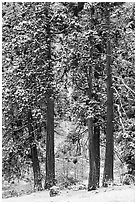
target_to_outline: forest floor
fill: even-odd
[[[77,191],[72,189],[70,190],[64,189],[66,190],[62,190],[60,194],[50,198],[49,191],[46,191],[36,192],[29,195],[25,195],[18,197],[7,198],[2,200],[2,202],[135,202],[135,186],[133,185],[123,185],[121,186],[114,186],[106,188],[102,187],[97,190],[92,191],[82,190],[77,190]]]

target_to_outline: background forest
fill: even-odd
[[[128,184],[134,183],[135,167],[135,3],[119,2],[59,2],[2,2],[2,9],[2,119],[2,180],[5,197],[16,196],[36,190],[49,189],[55,185],[60,186],[60,188],[67,188],[79,182],[89,190],[95,190],[103,185],[105,187],[110,185],[119,183]],[[30,185],[18,193],[13,187],[22,182]],[[88,185],[83,184],[85,180],[88,181]]]

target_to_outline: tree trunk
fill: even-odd
[[[40,191],[38,190],[42,190],[41,176],[40,169],[39,161],[37,152],[37,148],[34,140],[35,139],[34,135],[34,131],[32,123],[33,123],[33,120],[31,110],[28,110],[28,126],[29,134],[29,138],[31,153],[32,164],[33,168],[34,180],[34,189]]]
[[[97,134],[97,130],[96,125],[94,128],[94,119],[91,115],[88,119],[88,127],[89,145],[89,173],[88,186],[88,190],[94,190],[98,188],[99,187],[99,183],[100,165],[100,149],[99,142],[100,144],[99,138],[99,134]],[[88,96],[91,101],[93,98],[93,64],[92,66],[94,48],[94,41],[91,39],[93,39],[91,36],[89,44],[90,46],[90,54],[91,66],[89,66],[88,75],[89,75],[88,80]],[[92,13],[91,16],[91,25],[90,25],[92,28]]]
[[[54,106],[53,91],[51,83],[54,79],[51,54],[52,56],[51,50],[52,38],[51,33],[51,29],[50,13],[50,9],[51,3],[49,2],[47,2],[45,8],[45,14],[47,18],[49,21],[47,22],[46,31],[48,37],[47,38],[47,49],[46,58],[48,65],[47,67],[48,71],[48,81],[45,83],[48,83],[47,96],[46,94],[47,100],[47,127],[46,146],[46,174],[45,185],[45,189],[48,189],[54,185],[55,185],[55,165],[54,146]]]
[[[106,23],[109,28],[108,32],[107,49],[107,70],[107,120],[106,137],[106,145],[105,162],[103,180],[103,186],[108,186],[111,181],[112,184],[113,180],[113,150],[114,146],[113,135],[113,97],[112,80],[112,76],[111,59],[111,55],[110,38],[110,17],[109,10],[110,9],[106,8]]]
[[[98,186],[97,170],[96,154],[96,149],[95,151],[96,143],[95,145],[96,140],[95,137],[94,139],[95,135],[93,131],[93,120],[92,118],[88,118],[88,127],[89,143],[89,168],[90,166],[89,172],[88,187],[88,191],[92,190],[96,190]]]
[[[53,98],[49,95],[47,98],[47,129],[46,146],[46,176],[45,185],[45,189],[49,189],[51,186],[55,185],[55,166],[54,149],[54,102]]]
[[[96,170],[97,184],[98,188],[99,187],[100,177],[100,128],[98,124],[95,124],[94,127],[94,135],[93,140],[94,140],[93,144],[95,145],[95,156]]]
[[[39,162],[38,157],[36,144],[32,144],[31,147],[31,152],[32,162],[34,177],[34,189],[39,191],[42,190],[41,177]]]

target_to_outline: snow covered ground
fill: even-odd
[[[49,191],[45,191],[33,193],[29,195],[25,195],[20,197],[15,197],[1,200],[3,201],[1,202],[135,202],[135,186],[111,186],[113,187],[105,188],[102,187],[98,190],[88,192],[87,190],[80,190],[76,191],[72,190],[62,190],[60,194],[54,197],[50,197],[49,195]]]

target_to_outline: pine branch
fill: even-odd
[[[121,81],[126,88],[135,95],[135,91],[131,89],[128,85],[125,84],[124,80],[120,77],[115,76],[115,78],[120,79],[118,80],[122,80]]]

